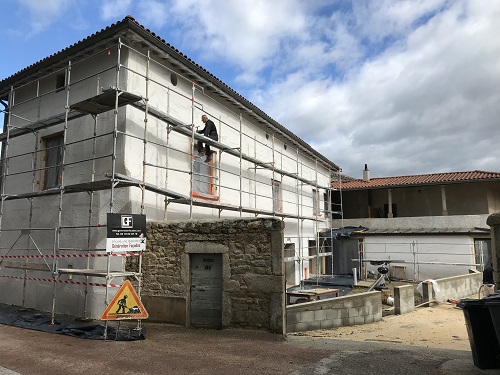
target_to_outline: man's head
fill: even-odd
[[[202,115],[202,118],[201,119],[203,123],[205,123],[209,120],[208,119],[207,115]]]

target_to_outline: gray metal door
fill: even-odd
[[[217,328],[222,328],[222,254],[191,254],[191,277],[190,300],[190,325]]]

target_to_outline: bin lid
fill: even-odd
[[[477,307],[484,307],[484,303],[485,303],[484,299],[470,299],[466,298],[464,299],[460,299],[456,306],[460,308]]]
[[[488,296],[483,297],[483,298],[485,305],[490,305],[488,306],[495,305],[500,305],[500,293],[495,293]]]

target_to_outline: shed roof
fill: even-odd
[[[341,187],[344,190],[359,190],[394,187],[419,186],[442,184],[447,184],[465,182],[492,181],[500,181],[500,172],[494,172],[475,170],[474,171],[456,172],[414,175],[377,178],[372,178],[368,181],[358,179],[343,181]],[[336,182],[332,184],[334,188],[339,188],[339,183]]]
[[[200,77],[210,82],[214,90],[219,90],[228,95],[247,109],[252,116],[272,129],[281,133],[335,172],[339,170],[338,166],[313,148],[306,142],[287,129],[256,106],[232,89],[226,84],[157,35],[137,22],[132,16],[126,16],[124,19],[105,28],[37,62],[0,81],[0,99],[7,100],[11,86],[26,83],[43,75],[54,66],[62,66],[77,55],[84,49],[90,48],[95,44],[115,38],[123,34],[123,32],[129,30],[140,36],[144,41],[161,50],[179,61]]]

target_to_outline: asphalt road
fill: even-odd
[[[376,374],[393,375],[434,374],[447,375],[500,374],[500,369],[482,370],[473,365],[471,351],[432,349],[391,343],[348,341],[335,339],[292,336],[286,338],[263,331],[232,329],[216,330],[192,329],[171,325],[144,323],[146,340],[136,341],[91,340],[4,325],[0,325],[0,367],[0,374],[8,369],[23,375],[112,374],[129,375],[134,374],[205,374],[209,375],[258,374],[292,374],[296,375],[329,374]]]

